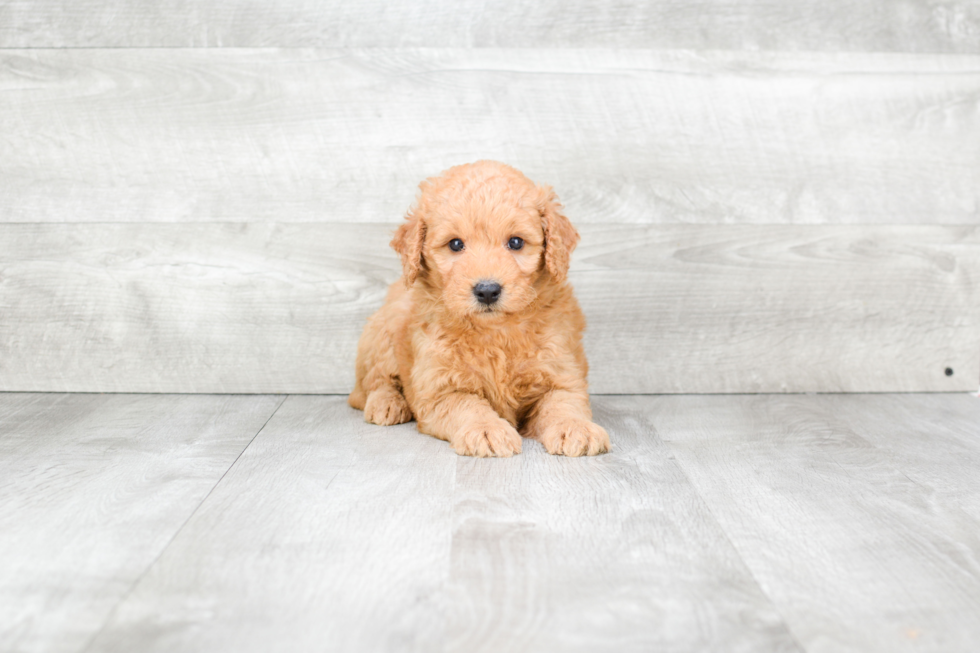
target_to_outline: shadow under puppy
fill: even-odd
[[[358,346],[355,387],[349,398],[350,406],[364,410],[366,421],[387,426],[416,419],[419,431],[448,441],[460,455],[509,456],[522,450],[522,436],[538,439],[549,453],[573,456],[601,454],[609,449],[608,432],[592,422],[586,378],[588,366],[580,338],[586,322],[566,278],[571,254],[580,236],[563,214],[551,187],[536,185],[514,168],[488,160],[452,168],[421,183],[419,199],[390,243],[401,257],[404,275],[390,287],[384,306],[369,319]]]

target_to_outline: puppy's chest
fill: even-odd
[[[493,337],[472,337],[459,340],[451,347],[455,360],[452,364],[461,389],[483,395],[494,403],[506,404],[516,407],[548,390],[550,376],[549,367],[544,361],[543,350],[532,334],[522,333],[507,337],[506,333]]]

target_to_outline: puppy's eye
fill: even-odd
[[[524,242],[522,238],[518,237],[511,237],[508,242],[508,247],[513,250],[519,250],[523,248]]]
[[[462,240],[458,238],[454,238],[448,244],[450,249],[455,252],[461,251],[464,247],[464,244]]]

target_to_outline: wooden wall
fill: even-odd
[[[586,47],[724,50],[980,53],[980,4],[975,0],[785,0],[649,0],[539,0],[416,0],[409,2],[374,0],[347,2],[316,0],[158,0],[152,3],[138,0],[5,0],[0,6],[0,42],[7,47],[410,47],[553,48]]]
[[[498,158],[555,187],[584,236],[571,276],[591,324],[587,336],[594,393],[977,390],[980,367],[980,2],[846,2],[456,3],[189,2],[129,3],[0,0],[0,390],[183,392],[346,392],[352,383],[354,348],[361,326],[399,271],[387,235],[413,200],[418,181],[451,165],[481,158]]]

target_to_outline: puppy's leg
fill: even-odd
[[[408,403],[399,386],[398,378],[393,371],[386,369],[383,361],[379,361],[365,377],[364,386],[371,389],[366,391],[366,397],[363,408],[365,421],[380,425],[393,425],[408,422],[414,418]]]
[[[399,281],[391,286],[385,304],[369,319],[358,345],[355,388],[348,397],[348,403],[354,408],[363,410],[365,421],[381,425],[392,425],[410,421],[413,417],[411,410],[402,392],[395,349],[395,343],[409,309],[403,283]]]
[[[525,436],[537,438],[550,454],[570,456],[595,455],[609,451],[610,447],[609,436],[605,430],[593,422],[588,396],[581,393],[562,390],[553,390],[540,398],[527,418],[524,427]]]
[[[363,409],[365,422],[382,425],[393,425],[407,422],[413,420],[413,414],[399,386],[398,377],[379,362],[368,373],[348,399],[349,403],[354,407]],[[362,387],[371,388],[363,391]]]
[[[521,452],[522,446],[521,436],[512,425],[498,415],[485,400],[475,395],[466,393],[450,393],[436,400],[423,402],[426,407],[417,414],[420,431],[449,442],[458,454],[481,457],[508,457]]]
[[[392,385],[384,385],[368,393],[364,409],[366,422],[382,425],[391,425],[404,423],[412,420],[412,413],[405,398],[400,390]]]

